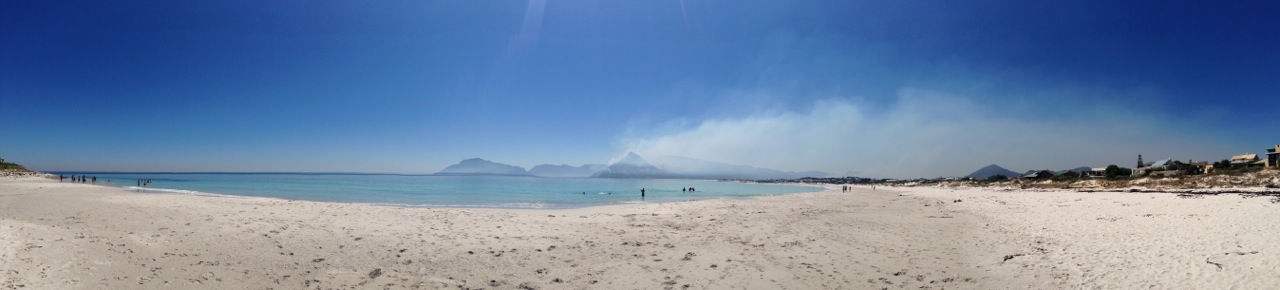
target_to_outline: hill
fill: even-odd
[[[524,168],[517,166],[493,162],[478,158],[470,158],[462,161],[458,163],[447,167],[435,175],[509,175],[522,176],[529,175]]]
[[[1003,175],[1010,178],[1015,177],[1019,175],[1019,173],[1007,169],[995,164],[992,164],[985,167],[979,169],[966,176],[970,178],[981,179],[985,179],[997,175]]]
[[[0,171],[21,172],[28,172],[30,171],[23,166],[15,163],[7,162],[2,158],[0,158]]]

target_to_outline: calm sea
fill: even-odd
[[[613,204],[651,202],[670,202],[722,198],[746,198],[757,196],[819,191],[819,187],[767,184],[756,184],[702,180],[516,177],[508,176],[441,176],[419,175],[343,174],[227,173],[98,173],[56,172],[52,174],[97,176],[99,184],[126,187],[140,192],[261,197],[298,200],[364,203],[419,207],[564,208],[575,208]],[[137,179],[152,179],[152,183],[144,189],[134,189]],[[640,188],[646,189],[646,197],[641,201]],[[696,188],[697,192],[682,192],[687,187]]]

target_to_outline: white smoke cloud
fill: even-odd
[[[985,165],[995,163],[1016,171],[1035,169],[1063,169],[1081,166],[1101,167],[1110,164],[1132,167],[1138,153],[1150,160],[1169,158],[1180,160],[1220,159],[1231,154],[1228,146],[1208,138],[1167,128],[1161,116],[1101,106],[1074,108],[1079,114],[1057,114],[1052,118],[1035,118],[1033,113],[1009,111],[1026,106],[990,106],[977,104],[970,98],[929,91],[907,89],[900,92],[896,104],[882,111],[839,99],[816,101],[808,112],[789,111],[732,118],[708,119],[684,130],[629,140],[630,149],[644,156],[684,156],[720,162],[795,171],[817,170],[839,175],[857,171],[861,176],[902,178],[914,177],[962,176]],[[1041,110],[1053,110],[1053,104],[1046,104]]]

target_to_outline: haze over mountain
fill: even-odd
[[[650,158],[654,165],[670,173],[697,178],[724,179],[789,179],[805,177],[827,177],[827,173],[819,171],[812,171],[794,172],[717,162],[679,156],[660,156]]]
[[[991,164],[975,171],[966,176],[970,178],[981,179],[985,179],[997,175],[1003,175],[1010,178],[1015,177],[1019,175],[1019,173],[1007,169],[995,164]]]
[[[611,163],[603,170],[591,176],[593,177],[608,178],[680,178],[681,176],[667,172],[653,165],[638,155],[633,152],[629,152],[628,154],[618,160]]]
[[[543,177],[569,178],[582,177],[589,177],[598,172],[604,170],[607,166],[603,164],[589,164],[578,166],[572,166],[565,164],[558,165],[546,164],[541,164],[535,166],[528,170],[528,174],[536,176]]]
[[[439,175],[511,175],[518,176],[529,175],[527,171],[522,167],[494,162],[478,158],[473,158],[460,161],[459,163],[447,167],[436,174]]]
[[[579,166],[544,164],[537,165],[526,171],[522,167],[475,158],[467,159],[448,167],[436,174],[443,175],[491,175],[530,176],[560,178],[578,178],[585,177],[608,178],[673,178],[696,179],[785,179],[807,177],[826,177],[828,173],[817,171],[795,172],[724,163],[677,156],[657,156],[652,163],[634,152],[629,153],[607,164],[587,164]]]

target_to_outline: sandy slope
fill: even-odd
[[[1110,288],[1213,288],[1276,285],[1276,276],[1259,268],[1276,269],[1276,242],[1263,242],[1278,235],[1273,216],[1280,208],[1264,200],[1225,196],[1186,200],[1170,195],[1094,194],[1038,195],[970,190],[912,189],[907,193],[861,190],[855,193],[823,192],[743,200],[724,200],[600,207],[574,210],[503,210],[402,208],[352,204],[131,193],[121,189],[70,184],[29,177],[0,179],[0,287],[25,289],[102,288],[258,289],[335,288],[739,289],[1076,288],[1083,286]]]
[[[948,210],[979,216],[1007,244],[1015,247],[1004,264],[1018,266],[1007,273],[1040,281],[1045,288],[1148,289],[1280,289],[1280,203],[1274,203],[1271,197],[1250,197],[1232,194],[1181,197],[1167,193],[1074,192],[1070,191],[1052,192],[957,190],[934,188],[916,188],[907,195],[962,201],[948,206]]]

